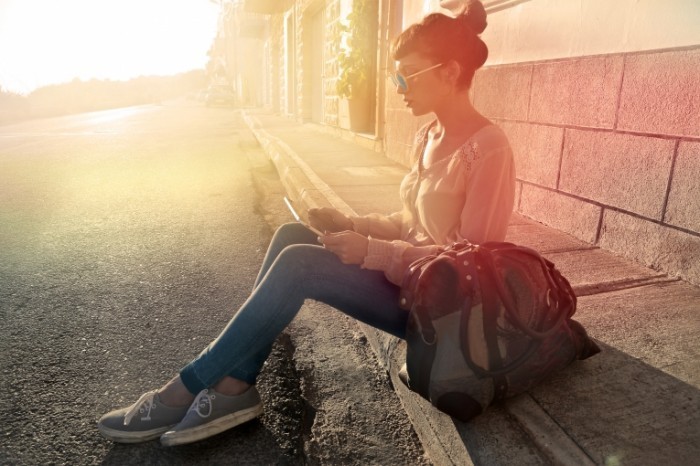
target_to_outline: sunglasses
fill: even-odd
[[[406,76],[405,76],[398,72],[398,71],[390,75],[391,78],[394,84],[404,92],[408,91],[408,80],[418,76],[422,74],[435,69],[443,65],[445,63],[440,63],[419,71]]]

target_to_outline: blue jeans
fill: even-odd
[[[290,223],[280,227],[273,236],[252,293],[219,336],[180,372],[181,379],[188,390],[194,394],[215,384],[226,375],[253,384],[270,352],[276,338],[294,318],[307,298],[325,303],[352,317],[403,339],[408,312],[398,306],[400,288],[387,280],[382,272],[363,269],[359,266],[343,264],[336,255],[318,244],[316,235],[298,223]]]

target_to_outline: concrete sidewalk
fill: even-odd
[[[406,389],[396,376],[405,356],[405,343],[360,323],[380,361],[388,371],[396,391],[431,461],[437,465],[497,464],[502,465],[552,464],[651,465],[700,465],[700,288],[628,261],[568,235],[515,214],[506,240],[536,249],[552,261],[570,281],[579,298],[576,318],[600,344],[603,351],[590,359],[576,363],[528,393],[496,406],[471,422],[462,423],[434,409],[429,403]],[[399,210],[398,186],[407,169],[373,151],[329,134],[313,124],[301,124],[260,111],[249,111],[244,114],[247,123],[276,166],[288,195],[302,212],[311,207],[332,206],[347,214],[388,213]]]

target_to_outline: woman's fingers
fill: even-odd
[[[322,243],[326,249],[328,249],[337,255],[343,263],[350,264],[362,264],[367,253],[368,239],[362,235],[349,231],[344,231],[339,233],[333,233],[325,235],[320,238]]]
[[[315,208],[311,208],[308,212],[309,223],[316,228],[323,231],[333,231],[334,223],[332,217],[321,209]]]
[[[320,208],[313,208],[308,210],[309,222],[316,228],[332,232],[337,232],[352,229],[352,221],[346,216],[336,209],[327,207]]]

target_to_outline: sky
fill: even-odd
[[[26,94],[43,85],[69,82],[76,78],[83,80],[96,79],[124,80],[143,75],[169,75],[204,67],[208,59],[206,54],[216,34],[219,6],[210,0],[0,0],[0,85],[3,90]]]

